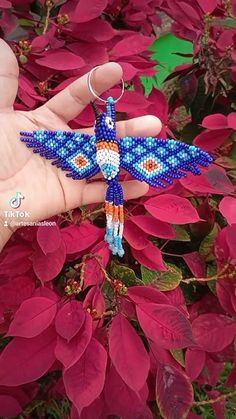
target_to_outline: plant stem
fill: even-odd
[[[49,21],[51,9],[52,9],[54,4],[53,3],[51,0],[48,0],[46,3],[46,13],[45,20],[43,28],[42,34],[45,34],[47,32],[49,24]]]
[[[236,390],[233,391],[226,394],[223,394],[214,399],[210,399],[202,401],[194,401],[193,404],[195,406],[201,406],[205,405],[219,402],[235,396],[236,396]]]

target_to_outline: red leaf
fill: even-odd
[[[29,276],[19,276],[12,279],[8,282],[4,284],[0,287],[0,303],[5,303],[3,304],[10,307],[17,306],[25,300],[31,296],[35,288],[35,281]]]
[[[56,317],[55,325],[57,332],[61,336],[69,341],[77,334],[83,325],[85,320],[85,313],[82,306],[82,303],[75,300],[72,300],[64,305],[59,311]]]
[[[147,234],[145,233],[130,220],[127,220],[125,223],[124,232],[124,236],[128,243],[135,249],[139,250],[143,249],[149,245],[149,241],[147,239]]]
[[[66,253],[71,254],[84,251],[86,249],[87,249],[100,239],[103,234],[103,230],[97,227],[86,221],[87,222],[82,222],[79,226],[71,223],[71,225],[61,230],[62,237],[66,245]]]
[[[71,339],[70,342],[58,336],[55,352],[57,359],[62,362],[65,368],[69,368],[77,362],[83,354],[89,343],[91,339],[92,335],[92,318],[87,312],[84,323],[78,334]]]
[[[188,200],[179,196],[174,195],[170,194],[164,194],[148,199],[144,205],[148,212],[156,218],[160,220],[165,222],[169,222],[173,224],[184,224],[198,222],[200,219],[196,210]]]
[[[137,250],[132,248],[132,253],[135,259],[141,264],[153,270],[159,270],[163,271],[167,270],[162,258],[162,254],[159,248],[155,246],[151,241],[148,246],[141,250]]]
[[[77,39],[82,40],[88,42],[93,42],[95,41],[101,45],[102,42],[107,41],[114,37],[117,31],[114,29],[112,27],[106,20],[102,20],[98,18],[85,23],[80,23],[79,25],[75,24],[72,25],[73,30],[73,34]],[[68,6],[73,2],[66,2],[66,4],[60,9],[60,13],[67,13],[63,12],[63,8]],[[77,0],[76,1],[77,4]]]
[[[101,15],[101,14],[106,7],[108,2],[108,0],[96,0],[96,3],[92,0],[80,0],[78,3],[78,0],[74,0],[70,2],[69,3],[69,4],[64,5],[61,13],[65,13],[70,15],[70,20],[73,22],[80,23],[90,21],[95,18]]]
[[[146,36],[137,33],[137,34],[132,35],[120,40],[114,47],[111,52],[112,58],[112,59],[116,58],[115,59],[131,55],[139,54],[144,51],[145,51],[149,48],[153,41],[154,40],[150,37]]]
[[[206,356],[205,352],[197,349],[187,348],[186,354],[185,357],[185,363],[186,373],[190,379],[192,381],[196,380],[200,374],[205,364]]]
[[[55,349],[56,337],[55,332],[53,328],[48,328],[48,329],[36,337],[30,339],[18,337],[14,338],[5,348],[1,354],[0,359],[0,385],[11,386],[16,386],[31,382],[43,376],[51,367],[55,360],[54,349]]]
[[[204,0],[197,0],[198,3],[202,9],[204,13],[212,13],[215,9],[217,6],[218,0],[207,0],[207,2]]]
[[[12,6],[11,2],[7,0],[1,0],[0,3],[0,7],[3,8],[11,8]]]
[[[150,286],[133,286],[128,288],[128,295],[131,300],[136,304],[150,303],[163,304],[170,304],[170,302],[167,296],[162,292],[161,292],[155,288]]]
[[[153,416],[146,404],[146,396],[143,391],[135,392],[129,387],[125,383],[119,375],[113,366],[112,366],[108,374],[106,381],[104,390],[105,398],[106,403],[109,408],[109,412],[121,418],[128,419],[140,418],[141,419],[152,419]]]
[[[1,262],[0,263],[0,275],[12,277],[13,276],[24,274],[26,272],[31,268],[31,262],[29,259],[32,253],[32,247],[27,245],[17,244],[12,246],[6,247],[3,251],[0,258]]]
[[[167,238],[167,239],[175,237],[176,233],[172,226],[162,221],[156,219],[147,215],[138,215],[136,216],[132,216],[130,220],[134,223],[141,229],[148,234],[152,235],[153,236],[163,238]]]
[[[91,311],[95,310],[96,314],[97,317],[102,316],[104,313],[106,309],[106,304],[105,300],[104,295],[100,288],[96,286],[95,286],[90,289],[85,298],[83,302],[83,307],[85,310],[90,309]]]
[[[195,340],[200,348],[208,352],[217,352],[222,350],[231,343],[235,336],[236,332],[236,322],[230,318],[226,316],[214,313],[207,313],[199,316],[193,321],[192,325],[193,335]]]
[[[135,330],[122,314],[118,314],[113,320],[109,333],[109,349],[111,360],[117,371],[126,384],[132,389],[137,392],[143,387],[147,379],[150,366],[150,359],[141,339]]]
[[[83,408],[91,404],[100,394],[104,386],[107,360],[107,354],[104,348],[96,339],[92,338],[92,339],[86,350],[80,360],[69,369],[65,370],[63,378],[67,395],[76,407],[80,413]]]
[[[40,247],[44,254],[50,253],[56,251],[59,247],[61,243],[61,238],[60,231],[57,225],[52,225],[54,226],[39,226],[38,230],[37,231],[37,240]]]
[[[19,403],[17,399],[10,395],[4,394],[6,395],[0,395],[0,413],[1,417],[8,417],[16,416],[22,412],[22,407]]]
[[[23,302],[20,307],[15,314],[13,320],[10,325],[7,336],[16,336],[28,338],[32,338],[38,335],[46,329],[52,322],[56,314],[57,308],[56,302],[48,298],[40,297],[33,297]]]
[[[227,194],[234,192],[234,186],[227,176],[225,170],[221,168],[221,169],[214,166],[212,166],[206,173],[206,177],[207,177],[210,183],[218,193]]]
[[[223,129],[227,129],[228,127],[227,117],[225,115],[221,114],[211,114],[213,115],[209,115],[203,119],[202,126],[205,128],[212,129],[210,130]]]
[[[57,49],[47,51],[44,56],[35,60],[36,63],[42,66],[54,69],[63,71],[66,70],[74,70],[83,67],[85,64],[84,60],[80,57],[67,50],[60,48],[62,49],[55,50]]]
[[[200,278],[205,276],[206,272],[205,260],[204,258],[199,252],[195,251],[194,252],[183,254],[182,256],[184,260],[194,276]]]
[[[166,419],[181,418],[186,418],[187,415],[192,405],[193,401],[193,389],[190,381],[185,374],[181,371],[172,366],[158,363],[157,367],[156,386],[156,398],[157,404],[160,410],[161,415]]]
[[[56,251],[49,253],[46,256],[39,247],[38,247],[33,255],[32,259],[34,272],[37,276],[42,282],[46,282],[51,280],[55,278],[60,272],[64,264],[66,255],[65,245],[62,240],[60,247]]]
[[[105,268],[109,261],[111,254],[109,249],[108,244],[102,241],[95,246],[90,252],[91,256],[90,258],[86,258],[84,268],[84,288],[93,285],[99,285],[103,282],[104,278],[104,272],[102,271],[102,267]],[[99,261],[98,259],[94,256],[99,256]]]
[[[203,148],[204,150],[211,151],[219,147],[224,143],[231,133],[231,129],[216,129],[218,130],[205,131],[196,136],[193,142],[196,145]]]
[[[236,223],[236,198],[225,196],[221,201],[219,205],[219,209],[221,213],[226,219],[228,223],[228,224],[232,224]]]
[[[140,304],[136,306],[137,315],[141,326],[145,334],[160,346],[167,349],[174,349],[187,347],[193,344],[191,325],[184,315],[176,308],[166,304],[158,304],[149,303],[147,304]]]
[[[229,113],[227,118],[229,127],[233,129],[234,130],[236,130],[236,112],[231,112],[230,115]],[[235,30],[234,33],[235,35]]]
[[[227,227],[226,232],[226,243],[228,244],[230,252],[231,257],[234,259],[236,259],[236,224]]]

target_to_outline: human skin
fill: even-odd
[[[4,226],[5,212],[11,210],[9,206],[9,199],[15,195],[17,191],[22,193],[25,198],[21,202],[20,210],[30,213],[30,217],[24,221],[40,221],[82,205],[104,201],[106,187],[106,183],[101,180],[89,183],[84,180],[76,181],[66,177],[64,172],[54,166],[47,160],[34,153],[19,140],[19,131],[33,131],[41,128],[52,130],[71,130],[67,124],[83,110],[94,98],[88,88],[86,75],[78,79],[37,109],[30,111],[14,111],[13,106],[17,92],[19,69],[15,55],[10,48],[4,41],[0,40],[0,129],[0,251],[15,230],[10,226]],[[117,123],[117,133],[118,137],[129,135],[136,136],[157,136],[161,129],[161,121],[154,116],[150,115],[123,121]],[[122,76],[122,69],[117,63],[111,62],[99,67],[94,73],[92,79],[94,90],[100,94],[118,83]],[[125,199],[132,199],[144,195],[148,189],[148,184],[133,180],[122,182]],[[93,128],[82,129],[82,132],[93,133]]]

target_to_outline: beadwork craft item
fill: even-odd
[[[124,223],[124,214],[123,205],[124,201],[122,187],[119,181],[119,174],[122,167],[138,180],[147,182],[151,186],[163,188],[172,183],[174,179],[179,179],[185,176],[187,171],[197,175],[202,174],[198,166],[207,166],[214,160],[208,153],[193,145],[189,145],[173,139],[162,139],[151,137],[140,137],[126,136],[118,140],[116,134],[116,119],[115,100],[110,96],[106,101],[106,112],[101,113],[95,104],[93,104],[96,119],[95,126],[95,136],[71,131],[51,131],[42,129],[31,132],[21,132],[21,141],[45,158],[53,160],[52,164],[68,172],[66,176],[78,180],[90,178],[101,171],[108,185],[105,199],[106,229],[105,239],[108,243],[113,254],[122,257],[124,253],[122,242]],[[90,91],[97,97],[91,86],[90,76],[88,82]]]

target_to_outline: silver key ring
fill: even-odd
[[[97,69],[101,66],[95,66],[88,74],[87,80],[88,86],[88,87],[90,91],[96,99],[97,99],[105,103],[109,102],[107,100],[100,97],[95,91],[92,86],[91,79],[92,75],[96,69]],[[114,103],[117,103],[122,97],[124,93],[125,87],[124,81],[122,77],[121,79],[122,86],[121,88],[121,92],[120,96],[116,99],[114,99]]]

